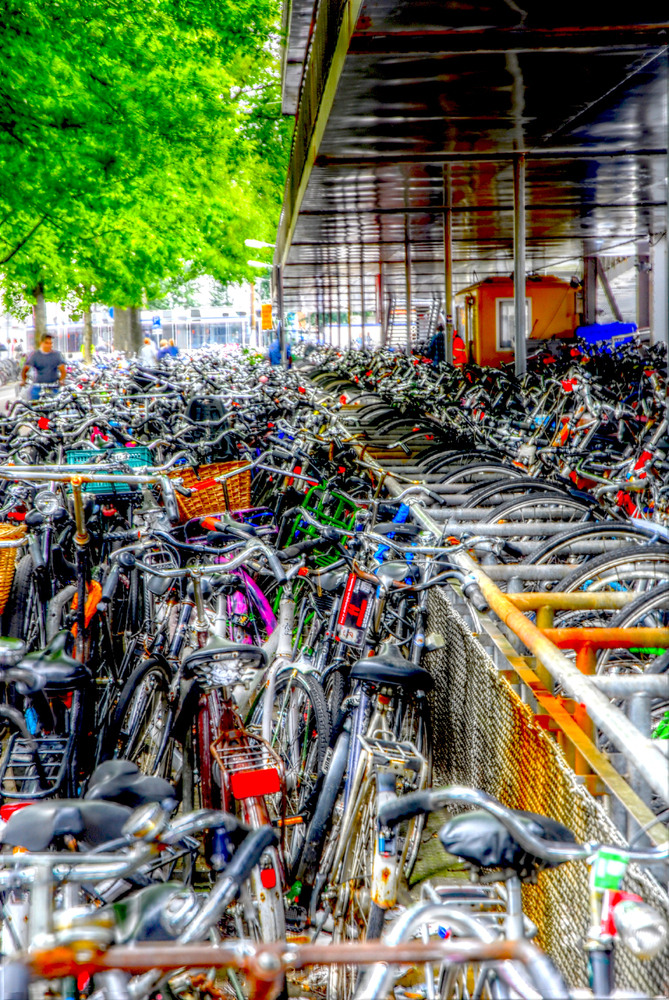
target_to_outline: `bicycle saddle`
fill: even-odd
[[[130,807],[135,807],[152,802],[158,802],[170,812],[176,804],[176,794],[171,784],[163,778],[144,775],[134,762],[126,760],[109,760],[100,764],[91,776],[85,796],[85,801],[98,800],[112,801]]]
[[[415,691],[420,690],[426,692],[432,689],[434,685],[434,679],[429,672],[413,664],[403,656],[396,645],[388,641],[381,644],[378,653],[370,657],[360,659],[351,666],[350,678],[378,684],[401,686]]]
[[[82,687],[91,681],[91,673],[85,665],[68,654],[65,648],[70,638],[70,633],[64,630],[56,634],[44,649],[27,654],[20,662],[19,666],[34,673],[40,682],[40,686],[52,691],[69,690]]]
[[[100,801],[89,802],[78,799],[62,799],[34,804],[17,811],[9,818],[2,834],[2,842],[11,846],[22,847],[30,851],[41,851],[47,849],[56,837],[70,834],[90,848],[120,837],[122,828],[132,811],[129,807],[116,803]]]
[[[421,575],[419,566],[402,560],[392,560],[381,564],[373,573],[379,580],[386,590],[390,588],[393,582],[399,582],[409,579],[413,582],[420,582]]]
[[[476,810],[459,815],[448,821],[439,832],[439,838],[446,851],[459,857],[478,868],[512,868],[520,875],[528,876],[536,869],[555,867],[557,863],[538,858],[530,854],[515,841],[513,836],[499,820],[484,810]],[[562,843],[576,843],[576,837],[569,829],[551,818],[525,811],[515,810],[515,815],[532,833],[545,839]]]
[[[216,636],[210,636],[205,646],[189,654],[184,660],[184,668],[186,672],[196,670],[199,665],[214,663],[218,660],[230,659],[234,658],[244,661],[244,665],[263,669],[267,663],[267,655],[263,648],[252,644],[238,643]]]

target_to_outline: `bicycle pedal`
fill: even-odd
[[[287,907],[285,912],[286,926],[292,931],[302,931],[307,927],[308,919],[307,908],[294,904]]]

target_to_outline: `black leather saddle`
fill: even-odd
[[[120,837],[123,825],[131,814],[130,807],[111,802],[74,799],[63,799],[37,803],[16,811],[9,819],[2,834],[3,843],[33,851],[46,850],[58,836],[71,835],[88,847],[94,847]]]
[[[420,581],[421,576],[419,566],[403,560],[392,560],[381,564],[373,573],[379,580],[385,589],[389,589],[393,582],[408,581],[415,583]]]
[[[439,832],[439,838],[446,851],[461,858],[477,868],[499,868],[515,870],[519,875],[529,875],[533,871],[556,866],[560,862],[549,862],[531,855],[515,841],[514,837],[499,820],[486,811],[476,810],[455,817],[447,822]],[[527,827],[529,832],[546,840],[562,843],[576,843],[576,838],[572,831],[553,819],[526,811],[514,810],[515,817]]]
[[[261,669],[267,665],[267,656],[263,648],[252,644],[238,643],[216,636],[211,636],[208,640],[206,646],[191,653],[184,659],[184,668],[186,673],[196,671],[199,666],[220,660],[236,658],[242,661],[244,665]]]
[[[384,685],[399,686],[415,691],[429,692],[434,686],[434,679],[430,673],[406,660],[396,645],[390,642],[385,642],[379,647],[379,651],[376,655],[358,660],[351,666],[350,677],[361,681]]]
[[[114,802],[130,807],[135,807],[153,802],[159,803],[170,811],[176,804],[176,794],[171,784],[163,778],[146,775],[141,772],[134,762],[126,760],[110,760],[104,762],[97,767],[91,776],[85,796],[85,801],[102,800]]]
[[[69,631],[63,630],[52,639],[44,649],[27,654],[21,660],[18,666],[33,673],[38,681],[38,686],[49,691],[67,691],[83,687],[91,682],[91,673],[85,665],[71,656],[66,651],[66,647],[71,637]]]

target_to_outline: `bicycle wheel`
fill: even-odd
[[[560,590],[567,593],[580,592],[633,591],[640,595],[648,593],[669,580],[669,546],[663,545],[638,546],[634,545],[621,547],[616,553],[607,553],[589,560],[560,581]],[[556,624],[565,627],[591,621],[594,617],[603,624],[609,624],[615,611],[597,610],[599,611],[563,612],[556,616]]]
[[[632,523],[600,522],[565,530],[565,532],[552,537],[524,559],[524,563],[534,565],[554,563],[573,563],[575,566],[590,559],[593,554],[586,551],[580,552],[575,547],[582,543],[587,549],[587,543],[601,543],[618,552],[623,544],[631,544],[644,545],[650,542],[651,536],[646,527]]]
[[[9,637],[21,639],[26,643],[26,651],[32,651],[46,644],[45,603],[40,592],[39,583],[31,555],[26,554],[17,563],[11,590],[4,616],[4,634]]]
[[[371,883],[377,823],[376,818],[376,791],[375,782],[367,781],[354,807],[356,815],[339,876],[334,915],[333,943],[379,939],[381,935],[386,911],[371,901]],[[328,972],[327,991],[327,1000],[349,1000],[354,994],[358,977],[358,967],[342,963],[331,966]]]
[[[669,622],[669,581],[653,589],[648,593],[644,593],[624,609],[615,614],[610,623],[611,628],[638,627],[667,628]],[[617,672],[644,672],[653,662],[659,654],[657,650],[637,648],[633,650],[600,650],[597,659],[597,672],[612,671]]]
[[[166,731],[170,714],[169,694],[170,680],[168,672],[161,662],[151,659],[138,665],[130,675],[122,689],[110,729],[109,739],[111,755],[133,761],[144,774],[155,775],[159,753],[167,736]]]
[[[272,720],[271,745],[283,761],[285,772],[285,798],[282,792],[266,797],[272,821],[303,816],[303,822],[287,823],[284,827],[284,851],[287,873],[291,872],[299,856],[303,841],[307,818],[304,813],[316,783],[330,740],[330,718],[328,708],[321,685],[315,678],[288,668],[277,675],[271,714]],[[263,690],[251,714],[249,729],[260,731],[266,708]]]

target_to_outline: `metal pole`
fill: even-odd
[[[339,276],[339,267],[337,270],[337,286],[336,290],[337,294],[336,296],[337,306],[337,345],[339,350],[341,350],[341,292]]]
[[[657,342],[662,335],[666,348],[665,367],[669,372],[669,71],[667,77],[667,119],[666,123],[667,151],[665,160],[666,178],[665,184],[666,220],[664,267],[665,294],[664,311],[664,322],[662,331],[653,331],[653,342]],[[667,50],[667,60],[669,64],[669,50]]]
[[[350,351],[352,348],[351,307],[351,293],[350,270],[350,261],[347,261],[347,302],[348,338],[348,347]]]
[[[411,355],[411,321],[412,299],[411,270],[411,255],[410,251],[408,214],[405,214],[405,288],[406,310],[406,344],[407,356]]]
[[[445,358],[448,363],[453,364],[453,335],[454,331],[452,307],[453,303],[452,280],[452,203],[451,180],[451,164],[446,164],[443,169],[443,195],[445,208],[443,219],[444,267],[445,303]]]
[[[284,311],[283,285],[282,274],[282,268],[280,264],[276,266],[277,292],[279,312],[280,332],[281,363],[282,367],[287,368],[287,350]]]
[[[525,196],[525,154],[519,154],[514,158],[513,167],[514,193],[514,274],[515,350],[515,373],[520,376],[526,372],[526,272],[525,265],[526,243]]]
[[[379,259],[379,302],[381,329],[381,347],[385,348],[387,345],[387,319],[385,297],[385,286],[383,260]]]
[[[365,310],[365,283],[364,262],[361,250],[360,273],[361,303],[361,335],[362,349],[365,350],[366,344]]]

